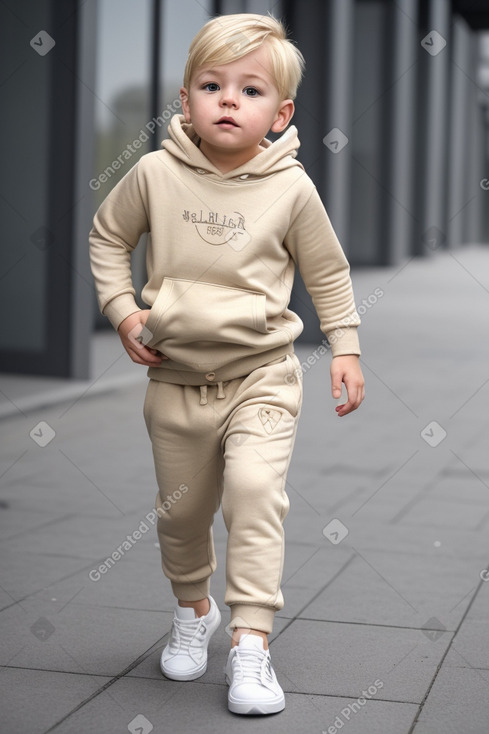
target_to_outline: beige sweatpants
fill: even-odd
[[[284,560],[284,539],[283,522],[289,510],[289,500],[285,490],[287,472],[292,454],[302,402],[301,364],[294,353],[259,368],[248,375],[225,382],[201,387],[150,380],[145,398],[144,415],[152,444],[159,490],[155,507],[159,517],[157,526],[164,575],[170,579],[174,595],[180,600],[197,601],[210,593],[210,578],[217,566],[212,531],[214,516],[220,505],[228,533],[226,559],[226,590],[224,602],[231,608],[231,627],[241,626],[271,633],[275,612],[283,608],[284,600],[280,587]]]

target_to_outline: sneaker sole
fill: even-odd
[[[192,672],[185,674],[179,674],[168,671],[164,669],[163,665],[160,660],[160,669],[164,676],[169,679],[177,681],[189,681],[197,679],[204,675],[207,669],[207,661],[202,668]]]
[[[281,712],[285,707],[285,699],[283,698],[276,701],[267,703],[263,702],[259,703],[246,703],[230,700],[228,697],[228,709],[233,713],[244,715],[266,715]]]

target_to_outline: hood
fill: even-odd
[[[222,179],[228,179],[245,176],[262,177],[292,167],[297,166],[303,169],[302,165],[296,158],[298,149],[300,145],[296,126],[290,126],[275,143],[264,137],[260,144],[265,150],[239,167],[226,173],[219,171],[199,149],[200,138],[191,123],[186,123],[183,115],[176,114],[172,118],[168,127],[170,137],[161,143],[161,147],[175,157],[191,167],[214,174]]]

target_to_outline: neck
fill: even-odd
[[[239,167],[253,158],[263,150],[263,146],[257,145],[253,148],[234,152],[222,151],[207,145],[205,141],[201,140],[200,145],[200,149],[207,158],[221,173],[226,173]]]

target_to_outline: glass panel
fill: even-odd
[[[171,116],[176,113],[181,113],[179,90],[183,83],[183,75],[189,46],[193,38],[200,28],[210,19],[212,2],[205,0],[181,0],[174,2],[168,0],[163,2],[161,38],[161,76],[163,92],[161,96],[162,102],[162,116],[165,122],[162,127],[160,139],[167,137],[168,122]]]
[[[98,9],[97,59],[95,120],[96,130],[96,152],[93,177],[90,182],[90,187],[95,193],[95,209],[100,204],[114,186],[149,148],[143,126],[148,122],[150,85],[150,56],[151,46],[150,29],[152,5],[151,0],[99,0]]]
[[[2,98],[1,135],[2,187],[0,193],[0,216],[2,223],[2,235],[0,239],[0,310],[4,316],[0,333],[0,350],[42,352],[46,338],[46,267],[51,235],[46,227],[49,183],[49,115],[52,39],[49,34],[50,24],[49,1],[40,1],[26,5],[10,3],[12,11],[2,4],[0,25],[9,29],[0,45],[1,90]]]
[[[153,4],[152,0],[99,0],[97,29],[95,131],[95,156],[93,176],[89,184],[94,193],[93,204],[94,212],[120,179],[135,165],[142,155],[150,151],[150,138],[145,127],[150,120],[151,51],[152,40],[151,28]],[[133,278],[136,290],[140,290],[145,281],[144,237],[132,258]],[[96,326],[110,328],[110,323],[100,314],[98,306],[95,310]]]

